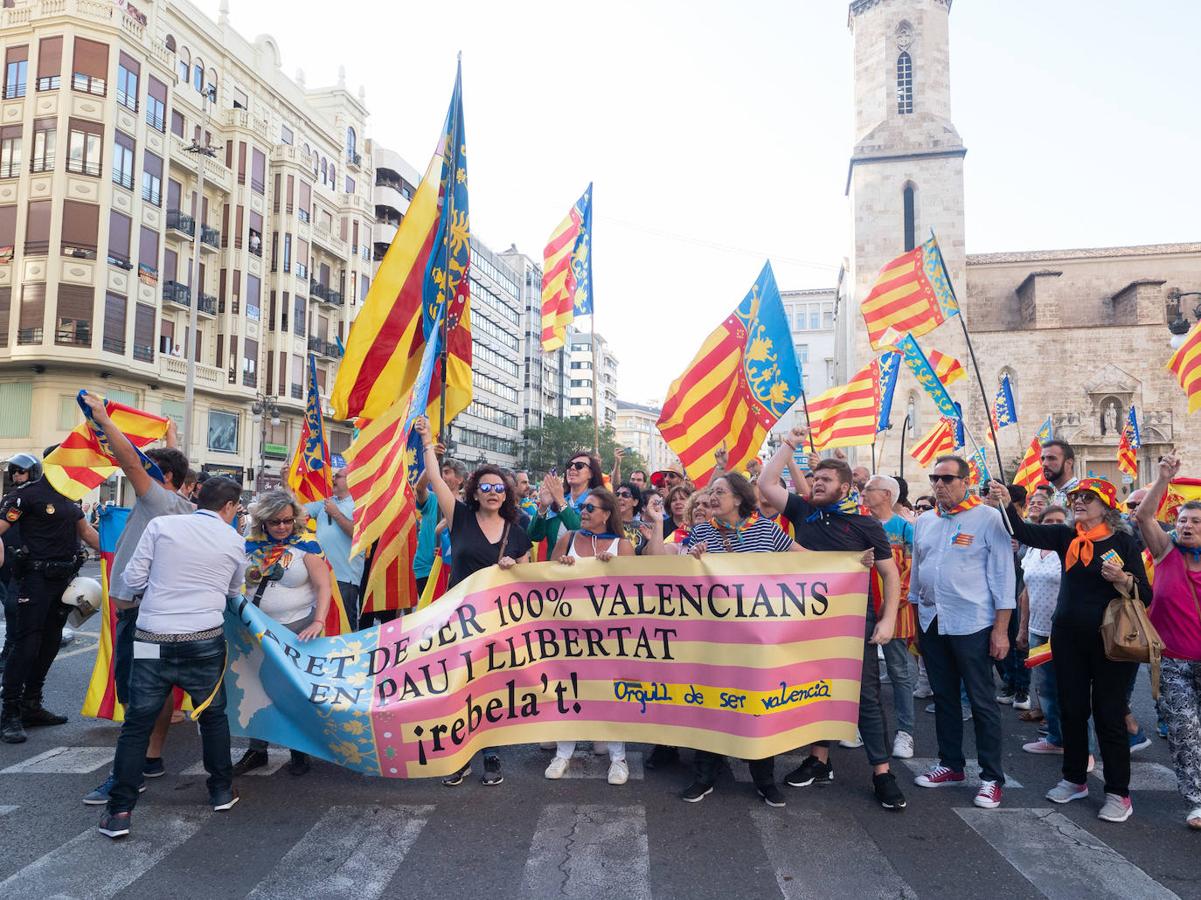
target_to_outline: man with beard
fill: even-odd
[[[1072,492],[1080,480],[1075,475],[1075,456],[1073,447],[1067,442],[1059,439],[1053,439],[1044,443],[1041,456],[1043,475],[1052,488],[1051,504],[1061,506],[1070,511],[1073,506],[1068,500],[1068,494]]]

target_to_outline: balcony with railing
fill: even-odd
[[[166,280],[163,285],[163,299],[168,302],[168,300],[183,306],[190,306],[191,300],[191,292],[189,286],[172,280]]]
[[[317,336],[310,336],[308,339],[308,349],[317,355],[332,359],[337,359],[339,355],[337,345],[324,340]]]
[[[109,250],[107,254],[107,264],[126,270],[132,270],[133,266],[132,262],[128,255]]]
[[[56,330],[55,339],[56,345],[67,346],[87,347],[91,345],[91,330],[89,322],[81,321],[61,322]]]
[[[202,251],[217,251],[220,246],[220,230],[202,224],[200,240]]]
[[[102,341],[102,347],[104,351],[124,356],[126,345],[125,340],[120,338],[104,337]]]
[[[323,303],[338,306],[344,305],[343,294],[315,280],[310,280],[309,296]]]
[[[160,375],[166,379],[179,384],[185,383],[188,368],[186,359],[161,354],[159,365]],[[195,371],[196,383],[213,388],[220,388],[224,383],[224,374],[221,369],[200,363],[196,363],[194,367]],[[133,355],[138,358],[137,347]],[[146,361],[154,359],[152,355]]]
[[[256,373],[248,371],[243,371],[241,378],[243,386],[253,388],[257,388],[257,377]]]
[[[298,384],[292,384],[290,387],[290,394],[291,398],[298,401],[304,399],[304,393],[302,385]]]
[[[182,233],[190,238],[195,235],[195,220],[192,216],[182,213],[179,209],[168,210],[166,216],[166,225],[168,229]]]
[[[17,332],[17,345],[40,345],[43,341],[43,327],[35,327],[33,328],[20,328]]]
[[[214,316],[217,314],[218,305],[216,296],[203,293],[199,294],[197,302],[197,309],[199,313]]]

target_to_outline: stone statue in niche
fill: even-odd
[[[1111,400],[1104,407],[1101,419],[1101,434],[1117,433],[1118,411],[1116,401]]]

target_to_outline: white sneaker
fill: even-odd
[[[554,780],[561,779],[567,770],[570,760],[556,755],[547,767],[544,774],[547,779]]]
[[[912,695],[915,699],[927,699],[933,697],[933,692],[928,684],[923,685],[919,683],[919,686],[913,690]]]
[[[892,756],[899,759],[908,759],[913,757],[914,753],[914,739],[910,733],[903,731],[898,731],[895,736],[892,752]]]
[[[839,746],[850,749],[856,749],[862,747],[864,743],[861,736],[857,730],[856,738],[852,741],[844,740],[839,740]]]
[[[628,763],[624,760],[614,760],[610,762],[607,780],[610,785],[622,785],[627,782],[629,775]]]

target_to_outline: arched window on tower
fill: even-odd
[[[913,113],[913,66],[910,54],[906,51],[902,51],[897,58],[897,111],[900,116]]]
[[[916,234],[916,206],[915,202],[916,192],[915,186],[911,183],[907,183],[903,190],[903,236],[904,248],[906,252],[913,250],[917,245]]]
[[[348,162],[353,162],[357,152],[357,138],[356,133],[353,127],[348,127],[346,135],[346,149]]]

